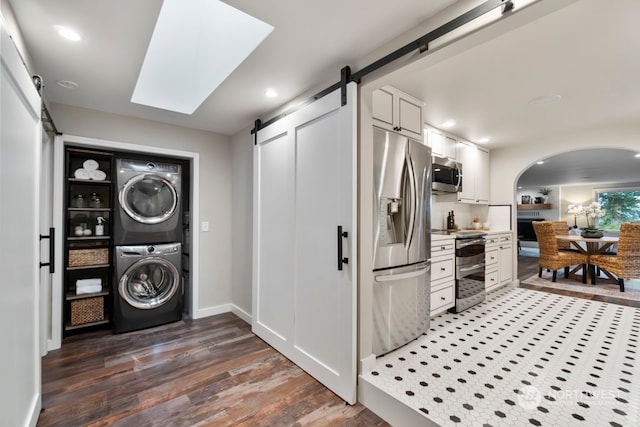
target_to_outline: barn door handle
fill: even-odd
[[[343,232],[342,226],[337,226],[337,243],[338,265],[338,271],[343,271],[343,264],[348,264],[348,258],[344,257],[343,259],[342,239],[348,237],[348,232],[345,231]]]
[[[49,267],[49,273],[54,275],[55,269],[55,263],[54,259],[55,249],[55,228],[51,227],[49,230],[49,235],[44,235],[40,234],[40,242],[44,239],[49,239],[49,262],[46,263],[40,262],[40,268],[47,266]]]

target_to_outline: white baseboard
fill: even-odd
[[[222,304],[222,305],[204,308],[195,310],[192,317],[194,320],[212,316],[224,313],[231,312],[232,310],[231,304]]]
[[[41,401],[41,393],[37,393],[34,397],[31,403],[31,409],[30,418],[27,425],[31,427],[36,427],[39,417],[42,406]]]
[[[231,304],[231,312],[243,320],[248,324],[251,325],[252,321],[252,315],[234,304]]]
[[[200,309],[195,311],[192,317],[194,319],[199,319],[216,315],[230,312],[234,314],[247,323],[251,325],[252,319],[252,315],[234,304],[229,303],[216,306]]]

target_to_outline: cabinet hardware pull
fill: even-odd
[[[343,264],[348,264],[348,258],[343,256],[342,239],[348,237],[348,232],[345,231],[343,232],[342,226],[337,226],[337,249],[338,267],[338,271],[343,271]]]
[[[51,227],[50,226],[48,235],[44,235],[40,234],[39,236],[40,242],[44,239],[49,239],[49,262],[46,263],[40,262],[40,268],[47,266],[49,267],[49,273],[54,275],[55,271],[55,228]]]

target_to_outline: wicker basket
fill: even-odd
[[[69,250],[69,254],[68,267],[75,267],[97,265],[104,265],[109,263],[109,248],[99,248],[97,249],[77,249]]]
[[[71,325],[73,326],[95,322],[104,320],[104,297],[93,297],[91,298],[85,298],[71,301]]]

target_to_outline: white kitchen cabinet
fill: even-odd
[[[458,193],[458,201],[463,203],[480,204],[489,204],[489,178],[490,156],[489,152],[470,143],[462,142],[458,142],[457,148],[458,160],[462,165],[462,191]]]
[[[489,204],[490,192],[490,153],[479,147],[477,149],[477,164],[475,181],[476,183],[475,187],[477,203],[484,204]]]
[[[512,271],[513,257],[512,234],[500,236],[499,250],[500,284],[502,285],[507,284],[511,282],[513,278]]]
[[[448,135],[437,129],[433,128],[427,128],[426,132],[427,134],[427,143],[432,149],[432,155],[453,160],[457,160],[457,140],[455,137]]]
[[[432,240],[431,247],[431,289],[430,312],[431,317],[435,317],[455,305],[455,252],[453,235],[452,237],[442,240]]]
[[[513,257],[512,248],[512,233],[498,234],[488,235],[486,239],[485,256],[485,289],[489,291],[493,290],[502,285],[508,284],[512,282],[512,261]]]
[[[390,86],[386,86],[373,92],[372,105],[372,115],[374,124],[388,130],[394,131],[409,137],[423,141],[423,102]]]

